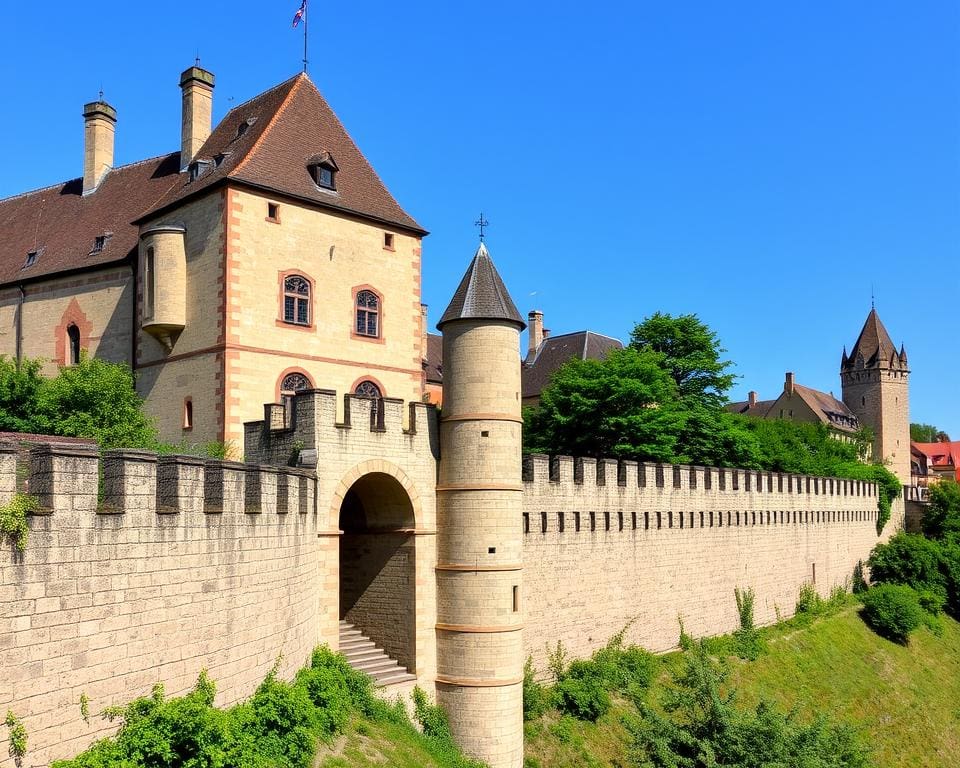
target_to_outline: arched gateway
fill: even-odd
[[[416,516],[413,503],[402,483],[393,475],[382,472],[371,472],[361,476],[349,487],[340,504],[339,526],[342,533],[339,543],[339,619],[352,625],[411,673],[416,673],[416,548],[415,544]]]

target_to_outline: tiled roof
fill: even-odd
[[[930,467],[949,467],[951,466],[960,470],[960,441],[942,442],[924,443],[912,442],[910,446],[918,450],[926,456]]]
[[[438,334],[427,334],[427,347],[426,356],[424,360],[426,381],[429,383],[441,384],[443,379],[442,374],[442,336]]]
[[[522,330],[526,327],[491,259],[485,245],[481,242],[451,301],[437,325],[438,328],[450,321],[461,319],[473,319],[506,320],[518,324]]]
[[[837,399],[831,394],[826,393],[795,383],[794,388],[795,392],[818,416],[823,423],[847,431],[856,431],[859,427],[859,421],[850,409],[841,401]]]
[[[307,201],[317,205],[359,215],[422,234],[424,230],[397,203],[307,75],[302,73],[234,108],[224,117],[198,152],[196,160],[209,163],[202,174],[191,182],[188,173],[147,215],[152,215],[228,179]],[[318,188],[307,167],[317,156],[331,157],[337,165],[336,191]]]
[[[730,412],[758,418],[765,418],[776,400],[768,400],[760,401],[758,400],[751,404],[750,401],[741,401],[728,403],[724,408]]]
[[[849,355],[844,351],[841,364],[842,369],[856,367],[858,359],[862,358],[862,365],[868,368],[880,365],[894,367],[906,367],[907,359],[903,345],[898,351],[875,309],[872,308],[860,333]]]
[[[619,340],[586,330],[567,334],[550,336],[542,341],[533,359],[521,367],[521,387],[522,397],[536,397],[549,383],[550,378],[554,372],[570,359],[602,359],[613,349],[622,349],[623,345]]]
[[[136,217],[168,192],[179,179],[179,152],[112,169],[106,175],[95,192],[82,196],[82,177],[0,201],[0,284],[10,284],[66,271],[100,266],[122,261],[135,252],[138,244],[138,227],[131,223]],[[28,253],[37,250],[37,258],[32,266],[25,266]],[[104,237],[102,249],[95,250],[97,237]]]

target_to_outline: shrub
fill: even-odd
[[[915,631],[923,622],[924,614],[916,591],[909,586],[892,584],[883,584],[869,590],[863,597],[863,616],[866,622],[880,635],[896,642],[906,643],[911,632]]]
[[[544,713],[548,706],[548,696],[544,687],[536,681],[532,658],[528,656],[524,666],[523,683],[523,716],[525,721],[534,719]]]
[[[798,597],[795,609],[796,614],[816,615],[822,612],[824,605],[824,601],[811,583],[807,582],[802,585]]]
[[[876,584],[895,584],[911,586],[916,589],[936,592],[946,597],[947,587],[943,564],[944,554],[941,544],[916,534],[899,533],[884,544],[880,544],[875,547],[868,561],[872,580]]]
[[[803,766],[828,768],[866,768],[869,764],[867,753],[854,730],[821,718],[810,724],[798,723],[792,714],[783,714],[763,701],[754,710],[739,710],[733,704],[735,693],[726,686],[726,669],[712,661],[705,644],[699,641],[683,657],[683,664],[672,675],[672,685],[664,695],[661,708],[641,705],[641,717],[625,720],[632,737],[629,755],[631,765],[658,768],[703,768],[707,766]]]
[[[765,644],[754,622],[754,613],[755,593],[752,587],[744,590],[735,587],[735,596],[740,624],[740,628],[733,633],[733,649],[738,657],[748,660],[755,660],[762,654]]]
[[[596,721],[609,710],[611,705],[610,698],[599,675],[591,675],[586,677],[570,676],[566,677],[556,685],[555,692],[559,709],[563,712],[581,720]]]
[[[23,552],[26,546],[29,532],[29,527],[27,523],[27,514],[37,511],[39,507],[39,502],[35,497],[17,492],[7,505],[0,506],[0,539],[6,536],[18,551]]]

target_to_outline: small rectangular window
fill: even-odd
[[[513,612],[515,613],[519,612],[520,608],[519,586],[515,584],[512,588],[512,596]]]
[[[143,276],[144,286],[144,318],[152,319],[154,314],[155,292],[154,259],[154,249],[151,247],[147,249],[144,261],[144,272]]]
[[[279,211],[280,207],[279,204],[273,203],[268,202],[267,207],[267,221],[275,223],[279,223]]]
[[[190,398],[186,398],[184,402],[183,427],[184,430],[190,430],[193,426],[193,410],[192,401]]]
[[[394,250],[394,233],[384,233],[384,248],[388,250]]]

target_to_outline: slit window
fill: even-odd
[[[155,280],[154,269],[155,265],[154,256],[154,249],[151,247],[147,249],[144,261],[144,272],[143,276],[144,284],[144,314],[145,318],[152,319],[154,315],[155,305]]]
[[[81,351],[80,334],[78,326],[71,323],[67,328],[68,355],[67,360],[68,365],[75,365],[79,364]]]
[[[193,428],[193,406],[191,398],[186,398],[184,402],[183,425],[183,430],[189,430]]]

